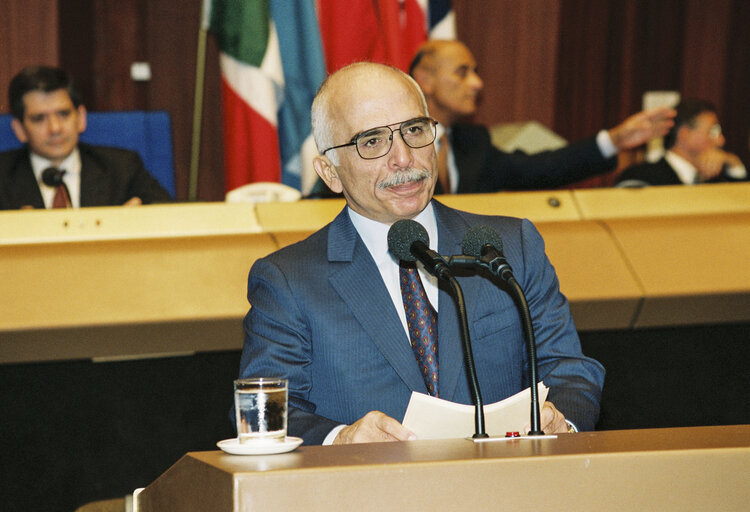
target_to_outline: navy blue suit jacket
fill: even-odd
[[[619,175],[616,182],[616,186],[623,187],[659,186],[666,185],[683,185],[678,175],[666,159],[663,157],[655,162],[645,162],[628,167]],[[720,174],[706,183],[734,182],[745,180],[736,180],[729,176],[723,170]]]
[[[341,423],[350,424],[374,409],[402,421],[412,391],[427,392],[402,324],[373,259],[344,210],[333,222],[305,240],[256,261],[249,274],[248,298],[252,306],[244,321],[246,334],[239,376],[277,376],[289,379],[289,434],[303,437],[307,444],[319,444],[333,427]],[[593,429],[598,417],[604,371],[599,363],[583,355],[566,298],[559,292],[557,277],[545,254],[542,239],[530,221],[511,218],[479,216],[451,209],[433,200],[437,222],[440,254],[460,254],[463,236],[471,225],[488,224],[503,237],[505,252],[531,308],[538,346],[539,376],[550,388],[548,399],[581,429]],[[483,399],[487,404],[506,398],[529,386],[523,333],[515,305],[506,293],[483,276],[458,277],[466,300],[474,357]],[[455,302],[446,289],[439,290],[439,385],[441,398],[465,404],[471,404]]]
[[[81,162],[80,202],[82,207],[95,206],[120,206],[133,197],[140,197],[144,204],[167,202],[172,202],[171,196],[145,168],[138,153],[124,149],[89,145],[80,142],[79,147]],[[0,210],[17,209],[29,205],[35,208],[45,208],[42,196],[31,166],[28,145],[21,148],[0,153]]]
[[[604,159],[594,137],[575,142],[559,149],[530,154],[519,151],[508,153],[497,149],[491,142],[490,134],[485,126],[472,124],[456,124],[451,127],[451,145],[459,175],[457,194],[511,190],[551,189],[571,184],[601,173],[613,170],[617,162],[616,157]]]

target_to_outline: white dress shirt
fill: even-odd
[[[408,330],[399,279],[399,263],[388,251],[387,233],[392,226],[366,218],[347,208],[351,220],[370,253],[378,268],[390,295],[408,338]],[[438,237],[436,222],[432,204],[428,203],[427,207],[413,220],[424,226],[429,236],[429,247],[437,252]],[[427,273],[422,265],[418,262],[417,267],[428,298],[435,311],[438,312],[438,293],[437,278]]]

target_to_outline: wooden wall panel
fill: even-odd
[[[172,115],[176,174],[176,185],[179,197],[183,199],[188,197],[194,97],[195,92],[198,37],[201,15],[201,1],[177,2],[169,0],[153,0],[148,5],[148,26],[146,44],[153,74],[149,92],[149,109],[167,109]],[[198,192],[198,200],[224,200],[223,142],[219,64],[217,46],[213,37],[209,35],[207,39],[202,120]]]
[[[727,142],[726,147],[737,153],[746,165],[750,165],[750,95],[747,90],[750,79],[750,60],[747,55],[750,47],[750,3],[745,0],[735,0],[732,6],[729,27],[730,41],[727,50],[727,60],[724,99],[721,117]]]
[[[479,72],[485,83],[475,121],[487,124],[532,120],[536,120],[548,126],[552,124],[554,116],[553,103],[548,100],[554,96],[556,71],[558,28],[560,15],[559,0],[533,0],[522,2],[510,0],[494,0],[480,3],[463,0],[453,2],[456,13],[458,38],[464,41],[476,56]]]
[[[686,0],[685,5],[684,60],[682,82],[682,90],[685,96],[704,98],[723,106],[723,86],[726,75],[727,50],[729,41],[727,29],[730,25],[732,0],[712,0],[710,3],[698,0]]]
[[[0,112],[9,112],[10,108],[7,102],[7,86],[14,75],[22,68],[30,65],[43,64],[57,65],[59,61],[58,40],[58,15],[57,4],[48,0],[3,0],[0,18],[0,74]]]

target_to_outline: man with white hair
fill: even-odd
[[[316,172],[332,191],[345,195],[346,207],[332,222],[303,241],[256,261],[249,274],[248,297],[251,307],[244,321],[245,337],[239,377],[274,376],[289,379],[289,434],[303,437],[307,444],[413,440],[416,436],[401,424],[412,390],[470,405],[471,393],[465,368],[457,309],[452,297],[421,266],[400,262],[388,252],[387,235],[394,222],[409,218],[423,225],[429,235],[429,246],[441,254],[460,254],[463,236],[472,225],[489,225],[503,237],[506,256],[528,300],[536,334],[539,376],[549,388],[548,400],[542,408],[541,427],[546,433],[567,432],[574,427],[591,430],[597,421],[604,371],[599,363],[583,355],[566,298],[560,293],[556,274],[546,256],[541,237],[530,221],[505,217],[480,216],[451,209],[432,199],[436,182],[435,121],[430,118],[423,95],[414,80],[397,69],[375,63],[357,63],[330,76],[322,86],[312,106],[313,134],[321,154],[313,160]],[[484,400],[489,403],[506,398],[529,386],[523,328],[512,299],[487,278],[473,276],[458,278],[465,295],[477,376]],[[429,341],[430,372],[424,371],[418,342]],[[416,296],[426,321],[420,324],[408,311]],[[420,340],[415,340],[415,330],[429,326]]]

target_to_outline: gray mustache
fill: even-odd
[[[377,188],[380,189],[384,189],[402,184],[424,180],[430,178],[432,174],[428,171],[423,169],[422,170],[410,168],[402,171],[399,171],[393,175],[378,183]]]

